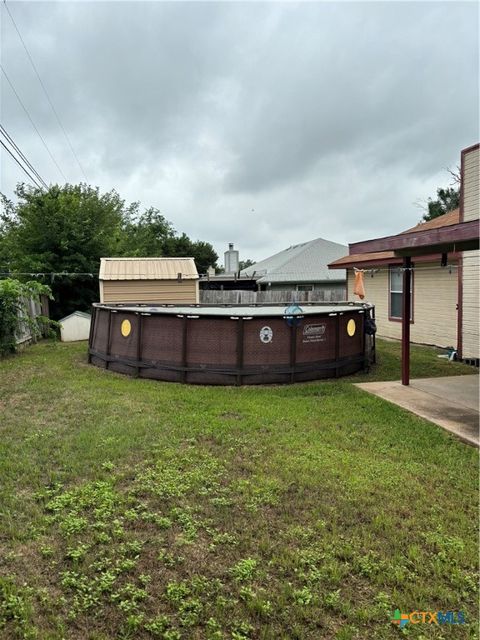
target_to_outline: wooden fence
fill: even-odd
[[[333,288],[329,289],[308,291],[282,290],[259,291],[229,290],[200,290],[200,303],[209,304],[259,304],[301,302],[336,302],[345,300],[345,288]]]
[[[32,299],[23,299],[22,304],[23,309],[18,311],[18,324],[15,333],[15,339],[18,346],[30,342],[35,341],[36,337],[32,333],[30,325],[27,320],[27,317],[31,319],[42,315],[48,317],[49,315],[49,302],[47,296],[40,296],[40,303]]]

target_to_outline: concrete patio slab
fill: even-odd
[[[357,383],[355,386],[395,404],[446,429],[470,445],[479,447],[479,378],[476,374],[465,376],[454,376],[439,378],[427,378],[411,380],[410,386],[402,386],[400,381],[383,382]]]

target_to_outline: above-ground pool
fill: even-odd
[[[277,383],[288,383],[349,374],[367,366],[370,349],[365,330],[374,307],[361,303],[342,303],[316,304],[301,303],[300,305],[222,306],[196,305],[186,306],[164,305],[146,305],[142,306],[94,304],[89,341],[89,360],[92,364],[118,372],[146,378],[188,383],[230,385]]]

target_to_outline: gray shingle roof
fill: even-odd
[[[331,262],[344,256],[349,247],[322,238],[318,238],[311,241],[292,246],[241,271],[241,275],[251,277],[254,273],[258,283],[293,283],[310,282],[345,281],[346,277],[345,270],[330,271],[327,265]]]

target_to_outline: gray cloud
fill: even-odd
[[[342,243],[394,232],[414,224],[422,214],[412,203],[432,195],[450,180],[445,168],[457,165],[461,148],[478,141],[478,6],[474,3],[148,3],[64,3],[8,2],[91,182],[105,189],[116,188],[124,198],[158,206],[180,231],[213,242],[220,253],[228,241],[235,241],[244,256],[260,259],[292,243],[322,236]],[[43,95],[8,16],[2,6],[2,63],[70,182],[82,177]],[[60,176],[2,76],[2,121],[47,181],[60,181]],[[9,194],[22,176],[8,157],[2,156],[1,189]]]

